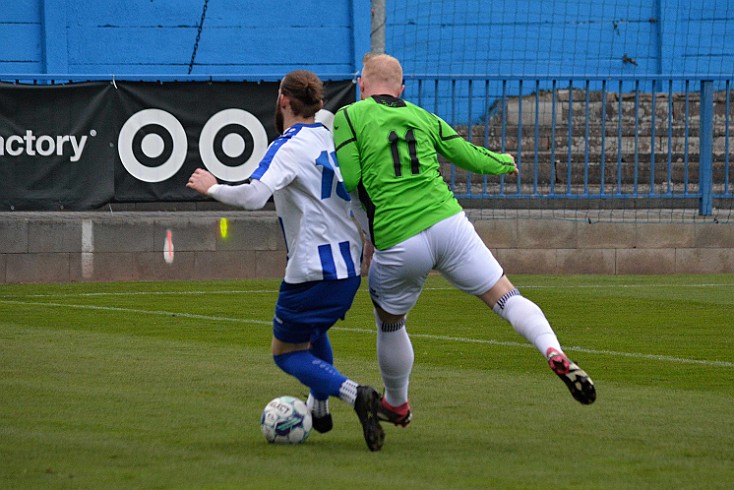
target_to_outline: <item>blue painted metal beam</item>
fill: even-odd
[[[713,164],[713,80],[703,80],[701,84],[700,115],[700,130],[699,135],[700,141],[699,186],[701,195],[699,209],[699,214],[705,216],[710,216],[712,212]]]

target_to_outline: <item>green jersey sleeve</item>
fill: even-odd
[[[349,105],[340,109],[336,114],[333,123],[333,130],[335,146],[337,153],[337,161],[340,168],[343,180],[348,192],[354,191],[361,179],[361,170],[359,148],[356,142],[356,136],[355,131],[349,120],[347,113]]]
[[[462,137],[449,125],[439,117],[432,114],[437,123],[436,146],[437,151],[448,160],[460,167],[475,173],[497,175],[512,173],[515,169],[511,155],[495,153],[485,148],[473,144]]]

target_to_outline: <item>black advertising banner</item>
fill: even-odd
[[[241,167],[255,164],[263,154],[268,142],[274,140],[273,118],[278,84],[236,83],[211,84],[182,82],[159,85],[142,83],[118,83],[121,111],[126,121],[120,131],[118,142],[118,158],[115,168],[115,200],[121,202],[196,200],[198,195],[185,187],[188,178],[197,167],[206,168],[221,180],[229,182],[244,181],[254,168],[248,173]]]
[[[52,86],[36,86],[0,84],[0,210],[95,209],[109,202],[192,201],[202,199],[184,186],[195,167],[208,168],[221,182],[236,183],[246,180],[257,166],[268,145],[276,136],[273,123],[278,82],[186,82],[154,83],[120,81]],[[354,85],[351,81],[325,82],[325,107],[316,118],[329,127],[338,108],[354,101]]]
[[[118,116],[113,110],[113,88],[110,84],[89,83],[64,86],[19,86],[0,84],[0,210],[94,209],[110,201],[114,195],[114,169],[110,162],[114,161],[116,151],[113,143],[116,139],[119,126]]]

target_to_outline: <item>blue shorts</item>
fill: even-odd
[[[314,340],[325,332],[339,320],[344,318],[351,305],[361,282],[361,276],[338,280],[315,281],[296,284],[282,282],[275,310],[275,316],[273,322],[273,334],[278,340],[291,343],[301,343]]]

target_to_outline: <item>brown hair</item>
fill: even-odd
[[[280,88],[281,92],[290,98],[290,105],[295,115],[305,117],[313,117],[323,106],[323,84],[316,74],[307,70],[298,70],[288,73],[281,82]]]

